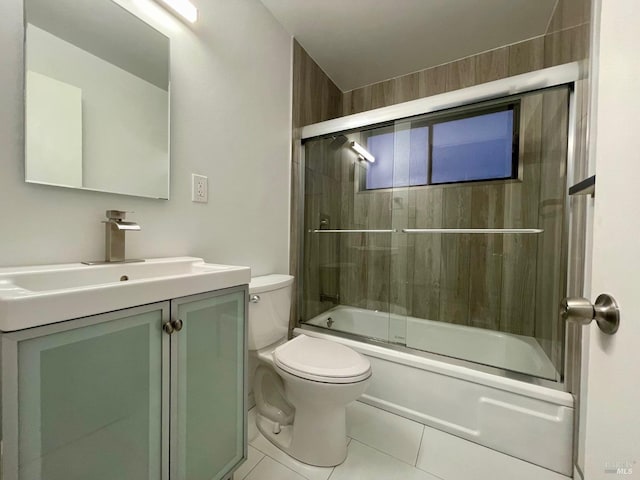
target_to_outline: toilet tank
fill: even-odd
[[[280,340],[286,339],[288,331],[292,293],[292,286],[294,278],[289,275],[274,274],[263,276],[253,277],[249,285],[249,295],[250,299],[248,317],[248,350],[257,350],[263,348]]]

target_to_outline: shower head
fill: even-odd
[[[348,140],[346,136],[342,135],[338,135],[331,138],[333,139],[329,145],[330,149],[337,150],[343,146]]]

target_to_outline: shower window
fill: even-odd
[[[375,190],[388,188],[511,179],[517,178],[518,164],[519,100],[495,107],[475,108],[458,113],[439,115],[433,118],[410,122],[408,159],[403,166],[394,161],[394,154],[397,144],[393,125],[365,132],[366,148],[376,159],[374,163],[365,163],[366,172],[361,190]],[[406,171],[398,170],[404,166]]]

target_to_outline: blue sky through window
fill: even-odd
[[[405,159],[394,159],[394,133],[392,132],[369,136],[367,143],[367,149],[376,157],[376,162],[367,166],[367,189],[374,189],[423,185],[427,184],[427,159],[429,143],[429,127],[420,127],[409,130],[409,141],[408,164]]]
[[[513,135],[513,110],[507,110],[468,118],[435,124],[433,128],[432,170],[431,179],[432,184],[492,179],[508,178],[512,177],[513,159],[512,155]]]
[[[397,146],[394,145],[395,135],[389,128],[381,129],[379,133],[372,132],[367,141],[367,149],[376,157],[376,163],[367,165],[366,189],[374,189],[472,181],[477,180],[504,179],[513,177],[513,143],[514,109],[501,111],[433,124],[432,129],[433,138],[432,142],[431,179],[428,178],[429,154],[429,126],[416,127],[406,131],[399,131],[396,135],[409,135],[408,142],[406,138],[400,139]],[[399,158],[394,158],[394,148],[397,152]],[[408,144],[408,151],[402,151],[403,146],[406,150]]]

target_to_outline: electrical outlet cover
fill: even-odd
[[[192,174],[192,201],[200,203],[208,203],[208,177],[196,174]]]

